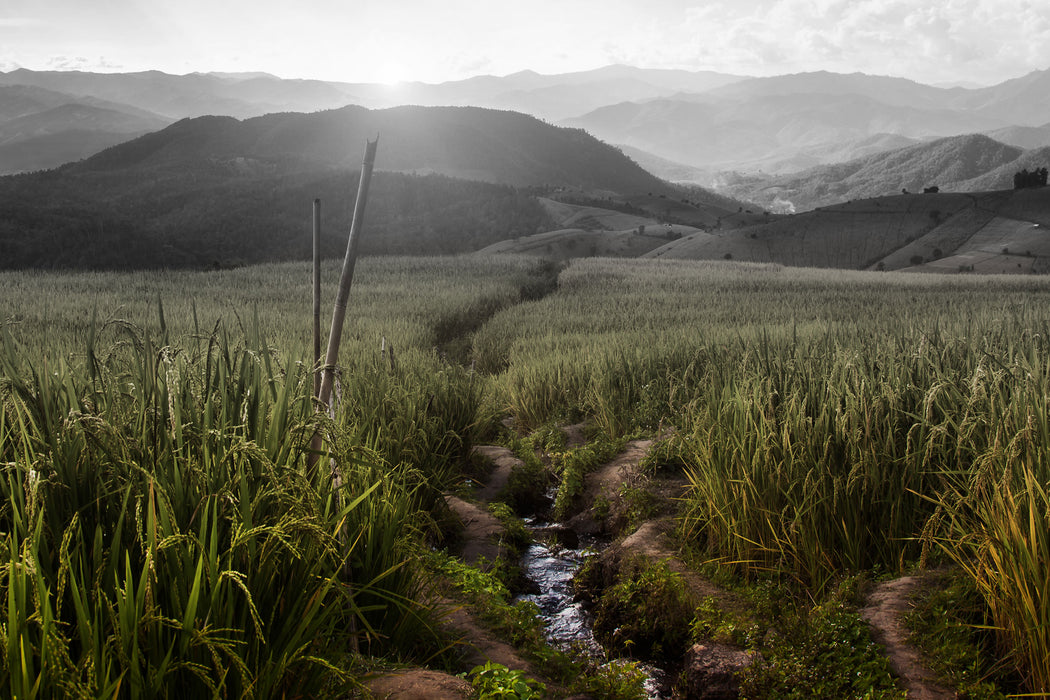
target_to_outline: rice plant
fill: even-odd
[[[304,456],[310,436],[320,425],[309,397],[310,375],[304,367],[280,363],[263,343],[235,350],[219,335],[212,336],[199,356],[128,330],[131,353],[102,361],[96,347],[83,373],[61,362],[39,368],[17,350],[9,333],[5,335],[0,431],[2,478],[0,592],[9,612],[0,630],[5,651],[0,684],[13,697],[316,696],[353,682],[338,662],[352,647],[368,644],[377,652],[392,638],[418,636],[426,621],[415,601],[420,583],[407,555],[418,514],[413,495],[383,478],[388,472],[379,454],[364,448],[334,453],[349,477],[338,487],[325,470],[306,470]]]

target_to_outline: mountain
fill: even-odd
[[[215,114],[249,117],[276,111],[289,110],[308,111],[343,106],[351,101],[346,93],[332,84],[321,81],[301,80],[285,80],[271,76],[254,75],[244,78],[196,73],[178,76],[156,71],[129,73],[96,73],[76,71],[36,71],[19,69],[0,74],[0,85],[38,87],[75,96],[87,96],[133,106],[173,120],[186,117]]]
[[[156,71],[133,73],[97,73],[74,71],[35,71],[20,69],[0,74],[0,85],[32,86],[75,95],[86,95],[132,105],[174,119],[207,115],[223,115],[245,118],[281,111],[307,112],[331,109],[353,104],[375,109],[401,105],[442,106],[477,106],[520,111],[551,120],[578,115],[611,102],[643,99],[711,89],[742,78],[708,71],[642,69],[625,66],[610,66],[596,70],[550,75],[524,71],[506,76],[482,76],[436,84],[409,82],[392,85],[283,79],[264,73],[196,73],[177,76]]]
[[[156,116],[143,116],[137,111],[122,111],[75,102],[68,102],[54,107],[5,121],[0,124],[0,175],[51,168],[92,155],[103,149],[166,126],[168,121]]]
[[[765,94],[757,92],[752,80],[691,97],[612,105],[561,123],[584,129],[606,141],[642,149],[660,157],[707,169],[791,172],[820,163],[827,153],[843,149],[846,144],[889,135],[916,140],[1002,128],[1006,123],[982,115],[935,106],[922,99],[917,106],[894,104],[861,93],[791,93],[784,85]],[[777,88],[777,83],[768,78],[762,85]]]
[[[986,132],[987,136],[1003,143],[1023,149],[1033,149],[1050,146],[1050,122],[1041,126],[1012,126]]]
[[[692,99],[726,101],[745,101],[768,96],[815,95],[838,97],[849,95],[867,98],[888,105],[924,109],[935,109],[943,106],[946,98],[952,91],[926,85],[902,78],[869,75],[861,73],[841,74],[824,71],[810,72],[748,79],[707,91],[701,96],[696,96]]]
[[[943,191],[962,191],[1013,188],[1012,175],[1023,167],[1037,168],[1038,157],[1024,161],[1024,150],[998,142],[980,133],[939,139],[836,164],[820,166],[789,175],[772,177],[758,176],[725,180],[720,191],[738,198],[748,193],[764,206],[772,206],[774,201],[789,202],[797,211],[853,200],[898,193],[905,189],[914,192],[922,192],[924,188],[936,185]]]
[[[955,89],[951,91],[950,106],[955,109],[968,111],[1012,125],[1029,126],[1038,126],[1045,123],[1050,112],[1050,69],[1041,71],[1035,71],[1021,77],[1009,80],[997,85],[973,90]]]
[[[0,86],[0,175],[51,168],[92,155],[105,148],[167,126],[170,120],[135,107],[88,96],[77,96],[33,86]]]
[[[205,117],[183,120],[163,130],[110,149],[70,168],[74,173],[132,168],[146,170],[222,164],[279,172],[292,172],[323,167],[357,167],[358,145],[380,134],[383,154],[379,169],[417,174],[438,173],[461,178],[521,186],[545,185],[626,193],[666,188],[666,184],[648,173],[616,149],[579,130],[556,127],[521,113],[466,107],[400,107],[374,111],[357,106],[309,114],[289,113],[273,114],[241,121],[230,117]]]
[[[403,107],[381,110],[350,107],[311,114],[274,114],[240,121],[231,117],[190,118],[55,170],[0,178],[0,264],[6,267],[155,267],[224,265],[308,257],[310,201],[322,197],[334,222],[326,224],[325,255],[339,255],[345,243],[350,196],[365,140],[380,137],[363,253],[456,253],[476,250],[495,242],[551,229],[551,218],[531,193],[577,192],[598,198],[635,193],[663,204],[684,194],[646,172],[620,152],[581,131],[557,127],[518,113],[463,107]],[[700,206],[680,204],[698,216],[703,216]]]

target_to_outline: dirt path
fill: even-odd
[[[494,515],[479,505],[448,494],[444,499],[463,525],[461,557],[466,563],[474,565],[483,559],[491,563],[497,560],[501,554],[500,537],[503,532],[503,525]]]
[[[935,676],[924,663],[918,651],[906,642],[908,633],[901,619],[910,607],[910,599],[921,585],[921,577],[907,576],[878,584],[869,596],[867,606],[861,610],[862,617],[872,626],[876,638],[884,647],[891,666],[907,689],[909,700],[954,700],[956,693],[938,684]]]
[[[623,450],[611,460],[586,476],[582,495],[576,501],[583,510],[567,520],[564,525],[580,535],[614,535],[622,523],[624,509],[621,496],[621,487],[625,484],[634,484],[639,481],[641,470],[640,464],[653,444],[653,440],[638,440],[627,443]],[[598,502],[609,504],[608,514],[598,518],[592,508]]]

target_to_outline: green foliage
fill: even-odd
[[[648,675],[640,666],[640,662],[623,659],[615,659],[603,664],[597,665],[589,663],[585,674],[572,685],[576,692],[584,693],[605,700],[644,700],[650,696],[645,686]]]
[[[480,700],[530,700],[543,698],[546,688],[543,684],[527,677],[522,670],[512,670],[503,665],[489,661],[482,666],[477,666],[467,674]]]
[[[553,515],[556,520],[561,520],[568,516],[577,498],[582,495],[585,475],[616,455],[622,448],[624,443],[623,439],[614,441],[602,439],[562,452],[556,452],[551,455],[553,469],[561,478],[553,509]]]
[[[691,618],[692,612],[681,577],[670,570],[666,562],[652,563],[640,557],[622,562],[615,584],[603,591],[595,606],[594,613],[595,634],[607,649],[639,659],[681,658],[689,643],[689,629],[682,622]]]
[[[1000,700],[1006,696],[996,687],[1007,685],[1001,665],[992,662],[996,658],[994,631],[989,628],[989,612],[971,579],[955,576],[946,580],[938,580],[921,592],[913,602],[914,606],[904,617],[905,626],[910,630],[909,641],[918,646],[931,661],[931,667],[950,682],[962,696],[974,700]]]
[[[906,693],[896,686],[894,677],[880,648],[871,638],[868,626],[856,613],[838,603],[832,601],[815,609],[806,617],[798,620],[762,650],[762,658],[743,671],[740,690],[744,697],[797,699],[810,698],[903,699]]]

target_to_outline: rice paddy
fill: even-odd
[[[688,482],[679,519],[684,537],[705,557],[744,578],[776,570],[818,599],[844,574],[860,571],[895,572],[936,560],[952,562],[973,579],[987,606],[1000,650],[1033,693],[1050,691],[1050,537],[1050,405],[1050,278],[936,276],[795,269],[766,265],[639,260],[578,259],[562,269],[525,257],[369,258],[359,263],[341,358],[342,394],[334,418],[316,413],[311,401],[310,274],[306,264],[269,265],[221,272],[0,274],[0,463],[4,496],[0,511],[0,595],[7,605],[0,684],[11,697],[164,697],[175,683],[199,696],[254,697],[334,694],[354,685],[350,651],[387,658],[425,657],[440,647],[421,592],[427,584],[413,554],[432,539],[439,494],[460,479],[471,445],[498,436],[505,418],[521,433],[552,423],[586,420],[612,440],[640,434],[661,436],[660,459],[683,470]],[[326,436],[324,468],[309,468],[309,441],[316,430]],[[338,273],[328,267],[327,301]]]

